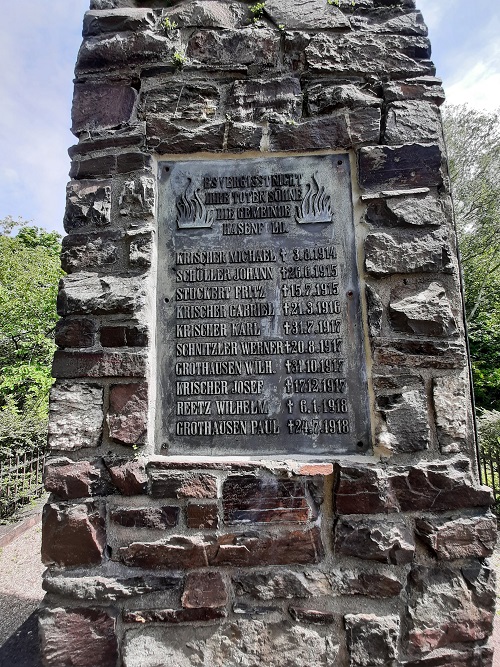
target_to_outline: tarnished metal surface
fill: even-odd
[[[179,454],[332,454],[363,452],[369,445],[369,418],[352,207],[349,162],[345,155],[229,160],[160,162],[159,260],[158,271],[158,403],[163,451]]]

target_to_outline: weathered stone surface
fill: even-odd
[[[123,153],[124,152],[117,153],[116,149],[112,154],[93,157],[79,157],[73,159],[70,171],[70,178],[83,179],[104,178],[116,175],[145,170],[150,170],[152,165],[152,160],[151,156],[138,151]]]
[[[254,572],[237,574],[232,578],[237,596],[249,595],[260,600],[269,601],[276,599],[307,598],[313,596],[327,595],[331,593],[331,588],[327,577],[321,572],[312,570],[301,572],[283,570],[279,572]]]
[[[149,470],[150,484],[150,495],[154,498],[181,498],[210,499],[217,498],[217,479],[213,475],[205,474],[176,474],[172,472],[156,469],[154,468]]]
[[[112,482],[123,496],[141,495],[146,493],[148,479],[143,462],[135,460],[119,459],[104,459],[105,464],[109,472]]]
[[[215,85],[204,80],[193,82],[173,82],[168,87],[164,85],[148,88],[142,93],[140,105],[141,113],[147,120],[155,116],[174,121],[194,121],[198,123],[203,123],[214,119],[217,110],[220,104],[220,89]]]
[[[97,325],[95,321],[88,319],[69,319],[65,318],[58,321],[56,325],[55,340],[57,346],[61,348],[83,348],[94,347],[97,329]]]
[[[109,407],[106,419],[110,437],[114,440],[127,445],[140,445],[145,444],[147,436],[148,410],[148,383],[131,383],[111,386]]]
[[[453,270],[450,247],[446,235],[440,232],[419,233],[401,230],[397,232],[374,232],[368,235],[365,242],[365,265],[368,272],[377,276],[381,276],[398,273],[442,272],[450,274]]]
[[[267,0],[265,6],[266,14],[274,21],[276,25],[283,25],[288,30],[296,29],[303,30],[314,30],[334,28],[341,29],[339,28],[350,29],[349,19],[343,13],[328,5],[320,0],[305,0],[299,5],[293,0]]]
[[[433,282],[424,290],[410,296],[404,297],[405,290],[394,291],[390,297],[396,298],[403,297],[398,301],[391,301],[389,308],[390,317],[393,328],[397,331],[403,331],[419,335],[432,336],[450,336],[457,335],[458,331],[454,315],[451,308],[451,304],[443,285],[437,282]]]
[[[128,234],[130,240],[129,243],[129,262],[131,267],[137,268],[148,268],[151,266],[153,254],[153,236],[151,232],[143,234]]]
[[[103,326],[100,330],[100,342],[103,347],[147,347],[148,343],[148,333],[147,328],[135,326]]]
[[[401,146],[380,146],[368,147],[360,149],[358,160],[360,186],[367,190],[390,189],[399,189],[407,187],[438,186],[442,183],[441,163],[442,155],[439,146],[433,145],[412,144]]]
[[[123,186],[119,199],[119,210],[121,215],[127,217],[144,219],[154,215],[155,205],[155,184],[154,179],[146,176],[140,176],[133,180],[126,181]]]
[[[217,529],[219,526],[219,507],[215,504],[188,503],[186,510],[186,520],[188,528],[205,530],[206,529]]]
[[[63,269],[66,273],[70,273],[103,267],[116,263],[119,256],[120,239],[123,235],[119,232],[108,232],[110,231],[97,234],[75,234],[65,237],[62,242],[61,263]]]
[[[296,522],[306,522],[309,517],[309,507],[306,497],[305,484],[303,480],[281,480],[274,477],[258,477],[250,475],[247,476],[229,476],[223,484],[223,499],[224,519],[225,523],[254,523],[283,522],[289,521]]]
[[[123,9],[119,12],[115,11],[105,11],[106,8],[100,9],[99,7],[100,11],[87,11],[84,17],[83,30],[83,36],[86,37],[96,36],[107,33],[146,30],[154,26],[154,15],[150,10],[138,8]]]
[[[175,50],[180,46],[176,35],[168,34],[164,35],[147,30],[137,32],[129,32],[88,38],[84,40],[79,52],[76,67],[77,73],[108,68],[116,68],[126,66],[148,64],[154,62],[162,62],[169,61]]]
[[[336,487],[334,495],[337,514],[369,514],[391,512],[410,512],[422,510],[441,511],[471,507],[488,507],[491,503],[491,492],[487,486],[473,486],[470,470],[470,463],[467,459],[457,458],[446,463],[438,462],[422,462],[413,466],[397,466],[383,470],[370,465],[354,465],[348,466],[337,464]]]
[[[446,219],[442,200],[430,195],[420,197],[412,197],[381,199],[369,204],[366,215],[366,221],[371,224],[384,227],[427,226],[439,226],[444,224]]]
[[[384,306],[379,296],[372,286],[366,285],[365,291],[368,314],[368,321],[370,336],[375,337],[380,335],[382,327],[382,320],[384,312]]]
[[[39,614],[41,648],[45,667],[105,667],[115,667],[118,659],[118,645],[115,633],[116,620],[112,610],[102,609],[76,608],[57,609],[43,609]]]
[[[399,367],[428,368],[439,369],[456,369],[465,367],[465,351],[462,344],[448,341],[389,340],[385,339],[376,339],[374,346],[374,359],[377,364]]]
[[[91,154],[101,151],[106,151],[113,148],[116,153],[121,149],[137,147],[138,149],[144,145],[144,124],[135,120],[135,112],[134,110],[133,118],[130,122],[113,129],[105,130],[100,130],[96,132],[82,132],[79,136],[79,142],[68,149],[68,153],[72,160],[80,160]]]
[[[220,31],[200,30],[195,32],[190,38],[186,53],[187,57],[196,63],[217,69],[237,69],[258,65],[268,67],[273,67],[277,65],[280,35],[273,31],[263,28],[246,28],[239,30],[228,30]]]
[[[433,378],[433,399],[439,443],[443,453],[451,453],[460,451],[463,442],[467,435],[466,383],[464,373],[457,377],[452,376]]]
[[[453,664],[453,667],[493,667],[493,648],[478,648],[465,652],[459,652],[447,650],[438,650],[424,657],[404,663],[404,667],[449,667]]]
[[[305,607],[301,607],[294,605],[289,607],[289,613],[294,620],[303,623],[309,623],[323,625],[330,624],[335,621],[335,613],[320,609]]]
[[[322,548],[320,535],[317,529],[303,531],[286,531],[276,536],[261,533],[241,534],[227,534],[216,536],[193,537],[175,536],[167,540],[157,542],[145,543],[136,542],[118,550],[117,557],[125,564],[133,567],[185,569],[199,568],[209,566],[259,566],[318,563],[322,555]]]
[[[245,602],[238,601],[233,604],[232,608],[233,612],[241,617],[248,617],[254,619],[259,616],[267,616],[267,621],[274,621],[282,617],[282,611],[281,607],[274,605],[269,605],[249,604]]]
[[[130,121],[135,105],[137,97],[137,91],[127,84],[87,83],[76,83],[74,91],[72,117],[72,132],[77,135],[84,131],[89,132],[106,129],[114,128]]]
[[[281,77],[277,79],[263,80],[245,80],[235,81],[231,89],[228,101],[228,107],[232,119],[242,121],[253,121],[270,120],[274,122],[285,122],[289,120],[297,120],[301,117],[302,101],[302,94],[300,82],[296,77]]]
[[[156,667],[160,664],[178,667],[193,667],[196,663],[200,664],[200,654],[206,665],[213,667],[227,667],[233,665],[280,667],[326,667],[335,664],[338,648],[328,631],[293,625],[288,623],[267,623],[263,621],[245,619],[216,626],[201,627],[177,628],[174,635],[166,629],[158,628],[144,628],[127,632],[124,651],[124,667]]]
[[[153,592],[162,592],[179,589],[183,580],[182,577],[172,575],[159,577],[149,576],[132,577],[120,576],[111,577],[107,576],[90,576],[76,577],[45,574],[43,582],[43,587],[46,592],[64,597],[74,598],[80,600],[103,602],[111,602],[147,594]]]
[[[442,80],[431,76],[425,77],[410,78],[404,81],[397,81],[385,83],[383,87],[384,92],[384,96],[387,102],[421,99],[430,101],[439,106],[445,101],[445,94],[441,84]]]
[[[104,227],[110,224],[111,208],[111,186],[109,181],[103,181],[99,182],[93,181],[71,181],[67,187],[67,198],[66,209],[64,219],[64,229],[69,233],[80,228],[89,226]]]
[[[187,609],[210,608],[214,608],[225,607],[228,602],[228,595],[225,582],[220,572],[192,572],[187,575],[185,583],[184,592],[182,596],[182,606]]]
[[[440,560],[449,560],[467,558],[486,558],[492,554],[496,543],[497,535],[497,523],[494,516],[480,516],[478,517],[445,518],[439,519],[434,518],[422,519],[417,519],[416,526],[417,533],[427,546],[429,546]]]
[[[109,515],[110,520],[114,523],[125,527],[136,528],[144,528],[160,530],[175,527],[178,523],[180,508],[171,506],[165,506],[163,507],[136,507],[132,508],[126,507],[115,507],[110,510]]]
[[[345,108],[354,109],[359,108],[380,107],[383,101],[374,95],[365,91],[353,84],[345,84],[320,82],[309,85],[307,89],[306,106],[309,115],[329,114],[339,109]]]
[[[427,449],[430,443],[430,431],[426,398],[419,389],[406,389],[400,393],[378,397],[377,406],[392,437],[391,442],[397,450],[406,453],[420,451]]]
[[[393,33],[403,35],[409,35],[426,36],[428,32],[420,11],[400,12],[395,15],[394,11],[390,8],[385,10],[381,8],[377,8],[376,10],[361,14],[353,14],[350,18],[351,26],[357,30],[364,30],[376,33]]]
[[[442,140],[442,128],[438,107],[431,103],[421,100],[415,101],[400,101],[391,103],[388,107],[386,113],[386,123],[384,135],[384,139],[387,144],[399,144],[419,142],[434,142]]]
[[[248,8],[242,3],[225,3],[218,0],[194,0],[183,3],[172,8],[168,13],[168,17],[180,27],[185,28],[199,27],[202,28],[223,28],[227,29],[240,27],[245,23],[248,16]]]
[[[49,459],[44,470],[44,484],[47,491],[54,494],[59,498],[65,500],[97,496],[107,495],[114,492],[109,476],[100,459],[96,459],[89,461],[80,461],[74,462],[67,458]]]
[[[58,382],[51,388],[50,399],[48,441],[50,448],[54,450],[70,451],[90,447],[96,447],[101,443],[103,419],[103,388],[91,384],[64,382]]]
[[[330,148],[334,149],[349,148],[364,143],[378,141],[380,130],[380,110],[376,108],[338,111],[331,115],[327,115],[297,124],[272,125],[270,129],[270,142],[273,150],[288,150],[300,146],[305,150],[311,150],[323,148]]]
[[[415,546],[412,533],[403,521],[393,522],[385,522],[382,526],[379,521],[342,519],[337,522],[335,529],[335,538],[334,547],[336,553],[347,556],[352,556],[367,560],[371,560],[389,564],[402,565],[412,562],[415,551]]]
[[[462,642],[471,642],[484,639],[491,633],[495,607],[494,572],[489,568],[476,562],[471,566],[459,571],[448,568],[437,568],[415,567],[412,571],[410,580],[411,586],[409,605],[409,632],[410,650],[415,655],[424,654],[430,651]]]
[[[93,378],[116,377],[136,377],[141,378],[145,377],[147,369],[147,356],[142,352],[98,352],[94,353],[84,352],[69,352],[57,351],[54,356],[52,371],[53,376],[59,378]]]
[[[66,276],[61,280],[58,298],[58,311],[62,316],[73,314],[135,314],[143,307],[145,300],[145,289],[142,278],[110,276],[102,277],[89,273],[79,273],[74,275]]]
[[[393,76],[397,74],[410,75],[417,75],[433,73],[429,63],[425,59],[430,57],[430,46],[428,40],[424,37],[392,35],[365,34],[361,36],[357,34],[333,35],[326,33],[320,33],[313,36],[305,51],[306,61],[313,72],[329,72],[334,71],[339,74],[355,74],[363,76],[370,74],[389,74]]]
[[[105,521],[105,512],[102,504],[94,500],[78,504],[62,503],[57,503],[46,504],[43,511],[42,560],[44,564],[62,567],[71,567],[89,565],[97,565],[101,563],[106,544]]]
[[[125,623],[166,623],[175,624],[189,622],[203,622],[217,620],[225,617],[227,614],[226,608],[208,608],[178,609],[142,609],[135,611],[123,611],[123,619]]]
[[[147,122],[147,129],[148,147],[159,153],[184,153],[191,149],[197,152],[208,151],[222,151],[224,140],[226,123],[222,122],[217,122],[187,127],[167,120],[162,116],[149,116]]]
[[[349,569],[339,568],[329,572],[328,577],[334,592],[341,595],[361,595],[374,599],[391,597],[395,597],[399,595],[403,589],[406,583],[406,576],[404,581],[395,574],[384,572],[358,571]]]
[[[350,656],[350,667],[386,667],[398,659],[398,644],[400,624],[399,616],[378,616],[367,614],[354,615],[350,614],[344,617],[347,635],[347,643]]]

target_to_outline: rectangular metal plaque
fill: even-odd
[[[178,161],[160,162],[160,187],[157,350],[159,380],[158,403],[162,450],[175,454],[236,455],[272,455],[360,453],[369,447],[369,418],[352,207],[349,161],[347,154],[303,157]]]

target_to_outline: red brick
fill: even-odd
[[[44,482],[46,490],[65,500],[89,497],[100,495],[107,495],[113,492],[109,476],[100,460],[74,462],[69,459],[48,460],[44,472]]]
[[[145,444],[147,436],[148,406],[148,383],[131,383],[127,384],[113,385],[110,390],[110,403],[108,413],[106,418],[111,438],[123,444],[130,445]]]
[[[228,601],[228,596],[226,586],[224,580],[219,572],[196,572],[187,574],[182,601],[182,606],[189,609],[208,608],[217,608],[226,606]]]
[[[188,528],[195,529],[217,529],[219,526],[219,507],[215,504],[209,504],[189,503],[186,510],[187,522]]]
[[[52,370],[53,376],[59,378],[72,378],[87,377],[91,378],[110,377],[144,377],[147,369],[147,358],[144,354],[136,352],[122,352],[118,353],[104,352],[70,352],[56,351]]]
[[[109,472],[113,484],[123,496],[141,495],[146,493],[147,489],[147,476],[144,464],[136,460],[120,459],[104,459],[104,462]]]
[[[172,472],[148,468],[150,479],[150,493],[153,498],[181,498],[212,499],[217,498],[217,480],[214,476],[206,474],[176,474]]]
[[[110,512],[110,520],[115,523],[125,527],[144,528],[162,530],[174,527],[177,525],[180,511],[179,507],[165,506],[163,507],[147,507],[137,508],[119,507],[113,508]]]
[[[335,615],[331,612],[314,608],[304,607],[290,606],[289,609],[290,614],[294,620],[305,623],[322,624],[328,624],[333,623],[335,619]]]

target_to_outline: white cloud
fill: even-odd
[[[437,29],[440,25],[445,17],[449,17],[451,12],[453,12],[458,0],[418,0],[418,8],[422,11],[426,24],[431,31]]]

